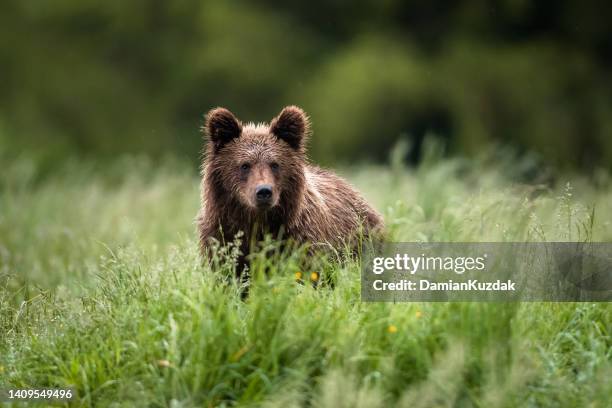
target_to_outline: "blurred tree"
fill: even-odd
[[[351,3],[319,0],[251,3],[243,1],[150,0],[97,2],[92,0],[19,1],[5,0],[0,5],[0,121],[5,129],[3,143],[13,150],[42,155],[53,161],[72,154],[114,155],[120,152],[145,152],[154,156],[171,152],[197,159],[201,143],[198,131],[204,113],[213,106],[226,105],[246,120],[269,120],[285,103],[301,104],[311,113],[316,134],[311,143],[315,158],[329,163],[358,157],[382,161],[398,138],[413,138],[412,160],[418,160],[418,146],[425,134],[433,132],[448,141],[451,152],[474,153],[493,141],[512,144],[524,150],[534,150],[552,164],[585,168],[612,165],[612,37],[609,26],[610,6],[603,1],[452,0],[446,1],[357,0]]]

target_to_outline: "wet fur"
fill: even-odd
[[[249,252],[249,243],[252,239],[261,240],[266,233],[301,243],[324,244],[340,250],[345,244],[356,245],[355,237],[362,231],[365,236],[383,229],[382,217],[365,200],[361,195],[344,180],[331,172],[322,169],[309,163],[305,154],[307,140],[310,135],[309,120],[302,110],[296,107],[287,107],[268,124],[242,124],[225,108],[217,108],[208,113],[204,130],[208,140],[202,167],[201,198],[201,208],[196,220],[201,250],[204,254],[212,238],[224,242],[230,242],[241,230],[244,234],[241,251],[246,256]],[[271,183],[277,196],[274,207],[263,210],[254,208],[250,200],[255,183],[263,181]],[[246,178],[240,167],[243,162],[253,163]],[[278,163],[278,170],[270,170],[270,163]]]

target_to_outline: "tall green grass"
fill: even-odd
[[[324,265],[334,276],[335,288],[296,284],[295,277],[300,260],[300,253],[257,258],[255,269],[269,272],[255,274],[248,300],[241,301],[239,284],[223,279],[231,273],[232,250],[220,251],[213,271],[198,258],[193,219],[199,206],[197,173],[175,161],[156,163],[140,158],[126,158],[109,165],[68,162],[47,174],[25,158],[9,161],[0,177],[0,388],[74,386],[79,394],[75,406],[267,406],[300,407],[561,406],[610,406],[612,369],[611,306],[604,303],[536,303],[514,304],[459,303],[361,304],[358,261]],[[517,183],[521,163],[503,157],[469,164],[460,160],[437,160],[433,154],[417,169],[405,169],[397,159],[391,166],[358,166],[340,170],[384,213],[390,238],[399,241],[502,241],[581,240],[612,241],[612,184],[604,175],[593,181],[572,177],[541,185]]]

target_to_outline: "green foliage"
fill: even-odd
[[[233,251],[219,252],[212,270],[199,260],[193,220],[198,207],[198,179],[185,164],[174,161],[161,163],[142,158],[126,157],[109,166],[70,161],[51,175],[41,175],[36,163],[23,158],[6,162],[0,184],[0,387],[75,386],[80,397],[75,405],[106,406],[117,403],[129,406],[315,406],[319,407],[388,406],[608,406],[610,395],[612,309],[609,304],[534,303],[514,304],[455,303],[366,304],[360,302],[359,262],[338,263],[328,260],[327,270],[334,274],[335,288],[295,283],[295,269],[304,255],[300,251],[256,257],[250,297],[242,302],[238,283],[225,280],[232,269]],[[409,241],[511,241],[576,239],[611,240],[612,186],[603,180],[599,186],[571,176],[557,188],[513,183],[516,166],[486,157],[474,165],[461,161],[440,161],[437,145],[427,142],[426,158],[417,170],[408,170],[396,159],[392,167],[361,165],[341,171],[384,213],[391,239]],[[267,242],[266,252],[274,249],[274,242]]]
[[[69,0],[32,2],[8,0],[0,4],[0,61],[2,81],[0,92],[0,120],[14,137],[6,141],[12,153],[30,149],[43,162],[55,163],[67,155],[84,154],[111,157],[120,152],[143,152],[157,157],[169,151],[196,160],[202,143],[198,130],[204,113],[213,106],[226,105],[247,121],[268,121],[286,104],[299,104],[312,114],[315,136],[311,142],[315,158],[329,163],[348,162],[358,157],[380,162],[397,139],[412,139],[411,161],[418,161],[422,138],[430,132],[448,142],[450,152],[476,154],[493,143],[511,144],[521,150],[536,151],[545,162],[561,167],[608,168],[612,160],[612,112],[609,23],[600,4],[567,0],[553,3],[516,1],[474,2],[359,1],[350,5],[326,1],[245,2],[181,1],[98,2]]]

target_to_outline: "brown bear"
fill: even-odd
[[[250,242],[262,240],[265,234],[292,240],[298,243],[323,244],[341,250],[347,245],[358,246],[358,239],[382,231],[383,223],[381,215],[367,203],[365,199],[343,179],[332,173],[309,163],[306,154],[306,145],[310,132],[309,117],[297,106],[287,106],[268,124],[241,123],[230,111],[224,108],[212,109],[207,115],[203,130],[208,140],[202,165],[201,208],[196,220],[201,250],[204,255],[211,238],[224,242],[232,242],[240,230],[243,234],[241,263],[249,252]]]

